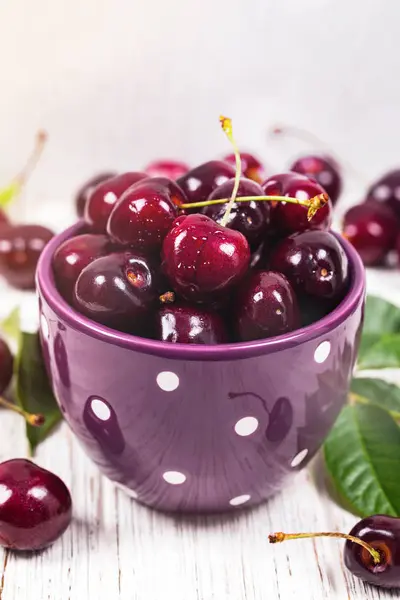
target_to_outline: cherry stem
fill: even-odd
[[[297,198],[282,196],[245,196],[237,198],[237,202],[268,201],[285,202],[304,206],[308,208],[308,220],[310,221],[317,211],[325,205],[329,200],[329,198],[325,192],[307,200],[302,200]],[[198,208],[221,204],[230,203],[232,199],[228,199],[215,199],[192,203],[180,204],[178,208],[185,209]],[[226,212],[223,219],[225,219],[227,212]]]
[[[29,413],[20,407],[8,401],[2,397],[0,397],[0,405],[17,413],[21,415],[25,420],[29,424],[33,426],[38,427],[44,424],[45,420],[44,415],[40,414]]]
[[[168,291],[159,296],[159,299],[162,304],[170,304],[175,302],[175,293],[171,291]]]
[[[47,139],[47,134],[44,130],[39,130],[36,135],[35,145],[33,150],[26,163],[22,170],[15,176],[14,181],[21,187],[25,184],[34,170],[39,161],[44,149]]]
[[[342,164],[345,168],[364,184],[366,183],[367,179],[365,175],[356,170],[350,162],[341,158],[343,157],[338,158],[337,154],[325,143],[317,136],[307,130],[294,126],[283,126],[285,127],[275,126],[270,130],[269,134],[273,136],[288,135],[293,138],[303,141],[315,147],[315,146],[323,148],[326,152],[330,154],[338,164]]]
[[[337,532],[300,533],[292,534],[294,533],[288,533],[278,532],[268,536],[270,543],[279,543],[288,540],[302,539],[320,537],[325,537],[345,539],[361,546],[369,552],[373,559],[375,564],[379,564],[381,560],[380,553],[370,545],[359,538],[354,536]]]
[[[235,201],[239,187],[241,174],[241,159],[239,150],[233,135],[232,127],[232,123],[231,119],[220,115],[220,121],[222,128],[226,135],[228,139],[231,143],[234,151],[235,159],[235,166],[236,168],[234,185],[231,196],[227,206],[226,211],[221,221],[221,226],[226,226],[229,220],[229,217]]]

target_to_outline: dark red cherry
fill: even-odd
[[[351,242],[358,252],[366,266],[373,266],[381,263],[387,254],[394,246],[397,234],[400,229],[400,226],[393,211],[390,206],[371,200],[352,207],[346,212],[343,222],[343,236]]]
[[[111,251],[111,245],[109,240],[105,235],[83,234],[69,239],[59,246],[55,252],[52,260],[53,272],[58,290],[61,294],[68,302],[72,302],[74,287],[77,279],[82,270],[95,259],[105,255]]]
[[[127,172],[107,180],[95,187],[89,197],[85,207],[84,217],[86,222],[90,227],[93,232],[100,233],[105,233],[108,219],[114,207],[121,196],[127,189],[142,179],[149,177],[146,173],[138,172]]]
[[[301,326],[304,327],[318,321],[330,313],[335,307],[335,302],[334,300],[318,297],[312,297],[308,295],[297,292],[297,296],[300,312]]]
[[[270,268],[284,274],[298,293],[320,298],[338,300],[342,298],[346,290],[349,278],[349,269],[347,257],[341,245],[331,232],[314,230],[289,236],[280,242],[272,251],[269,261]]]
[[[329,196],[333,205],[337,202],[342,190],[342,180],[339,167],[335,160],[332,157],[326,156],[306,155],[298,159],[291,165],[290,170],[308,177],[315,180],[326,192]]]
[[[324,230],[329,229],[331,224],[332,210],[332,203],[329,201],[326,205],[319,209],[309,222],[307,216],[308,210],[306,206],[299,205],[283,202],[277,202],[272,211],[272,224],[275,231],[282,236],[302,231],[313,229],[320,229]],[[262,186],[264,190],[265,195],[271,195],[286,196],[306,200],[325,192],[325,190],[316,182],[309,179],[305,176],[295,173],[284,173],[273,176],[266,180]]]
[[[252,250],[256,249],[264,238],[268,228],[270,217],[270,206],[268,202],[252,201],[250,202],[235,202],[231,210],[228,222],[226,226],[232,229],[239,231],[246,237]],[[237,197],[246,196],[262,196],[264,193],[260,185],[255,182],[245,178],[241,178],[238,190]],[[230,198],[234,187],[235,179],[230,179],[214,190],[209,196],[209,200],[226,198]],[[201,212],[220,224],[223,218],[227,208],[227,203],[219,205],[211,205],[204,208]]]
[[[79,217],[83,217],[87,200],[93,191],[96,186],[104,182],[117,175],[117,172],[110,171],[97,174],[86,182],[77,192],[75,201],[77,213]]]
[[[139,255],[128,252],[115,252],[105,256],[98,258],[92,262],[82,271],[77,280],[74,292],[73,303],[77,310],[93,320],[113,328],[138,334],[144,331],[147,325],[147,318],[158,297],[159,292],[156,271],[148,260]]]
[[[180,203],[181,204],[187,203],[188,200],[183,191],[177,183],[177,182],[167,177],[158,176],[149,178],[142,181],[151,182],[151,186],[156,186],[161,191],[165,190],[170,194],[173,204],[179,207]]]
[[[15,459],[0,463],[0,488],[1,492],[0,513],[0,545],[13,550],[26,551],[40,550],[50,545],[63,534],[71,522],[72,510],[72,503],[69,490],[58,476],[44,469],[25,459]]]
[[[38,260],[43,249],[48,242],[54,235],[48,228],[38,225],[33,225],[25,224],[8,227],[0,228],[0,273],[7,281],[10,285],[19,289],[35,289],[35,273]]]
[[[235,169],[230,165],[222,161],[214,160],[202,164],[192,169],[182,176],[177,179],[177,183],[182,189],[189,203],[205,201],[214,189],[235,176]]]
[[[2,394],[8,387],[11,381],[13,374],[13,357],[10,350],[8,345],[4,340],[0,338],[0,394]]]
[[[175,180],[182,176],[189,171],[190,167],[186,163],[179,161],[168,159],[164,160],[157,160],[150,163],[146,166],[144,170],[149,176],[154,177],[163,177]]]
[[[357,537],[365,542],[379,553],[380,560],[377,564],[368,550],[358,544],[347,540],[345,544],[344,555],[344,561],[347,568],[352,574],[373,585],[389,588],[400,588],[400,519],[384,515],[373,515],[359,521],[351,531],[350,535]]]
[[[188,344],[217,344],[227,342],[227,335],[224,324],[221,317],[215,312],[211,310],[207,310],[199,306],[192,306],[180,303],[165,306],[158,311],[156,318],[156,339],[168,342]]]
[[[256,182],[261,183],[265,178],[265,171],[263,166],[261,162],[253,154],[245,152],[240,152],[241,164],[241,172],[243,176]],[[230,154],[225,156],[223,160],[231,165],[236,166],[236,159],[234,154]]]
[[[147,179],[131,187],[123,194],[111,213],[107,226],[107,232],[114,241],[122,245],[129,246],[138,251],[153,254],[159,251],[165,236],[171,228],[178,212],[170,193],[167,185],[151,179]]]
[[[277,336],[296,329],[300,325],[297,301],[293,289],[285,276],[280,273],[268,271],[260,271],[252,274],[244,283],[237,292],[234,302],[233,318],[236,325],[237,337],[239,341],[247,341]]]
[[[238,284],[248,269],[250,258],[250,250],[246,238],[239,232],[221,226],[205,215],[195,214],[178,218],[164,240],[162,252],[163,268],[175,291],[185,299],[197,302],[212,302],[219,299],[227,294],[231,288]]]
[[[367,200],[374,200],[389,206],[400,220],[400,168],[389,172],[384,175],[370,187],[367,193]]]

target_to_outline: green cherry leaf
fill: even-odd
[[[380,379],[370,378],[353,378],[351,385],[351,397],[355,402],[371,404],[375,405],[391,413],[394,418],[400,419],[400,387],[396,385]]]
[[[373,345],[379,341],[382,335],[400,333],[400,308],[387,301],[375,296],[368,296],[366,300],[364,324],[359,353],[359,360],[361,361],[365,353],[368,353]]]
[[[12,181],[8,186],[0,190],[0,208],[6,208],[14,199],[21,191],[21,184],[17,181]]]
[[[23,409],[31,413],[40,413],[46,418],[43,426],[35,427],[28,424],[26,431],[32,455],[36,448],[49,434],[61,420],[62,416],[52,391],[43,360],[38,333],[30,333],[22,332],[20,338],[20,345],[16,360],[16,401]]]
[[[400,429],[389,413],[374,405],[355,404],[346,406],[341,412],[333,428],[324,445],[325,464],[337,491],[358,515],[363,516],[380,513],[400,517],[400,479],[398,475],[400,471]]]
[[[400,333],[394,334],[384,334],[376,341],[369,345],[369,347],[363,347],[362,351],[359,355],[357,365],[358,369],[375,369],[396,368],[400,368]]]
[[[15,342],[19,344],[20,334],[20,307],[15,307],[9,314],[6,318],[1,321],[0,325],[0,329],[6,337]]]

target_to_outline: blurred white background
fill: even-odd
[[[278,123],[301,126],[320,136],[334,151],[364,173],[367,182],[389,168],[400,165],[400,57],[398,38],[399,0],[287,0],[171,0],[2,0],[0,7],[0,184],[8,181],[23,162],[32,145],[35,131],[43,126],[51,136],[44,156],[25,193],[25,218],[39,215],[42,221],[51,223],[48,206],[56,203],[59,211],[71,206],[73,192],[82,181],[102,168],[138,169],[155,157],[180,157],[193,164],[230,151],[217,119],[221,112],[233,118],[236,136],[241,147],[257,152],[273,170],[284,170],[295,155],[316,149],[288,139],[272,140],[267,137],[268,128]],[[358,181],[355,188],[347,185],[347,199],[351,191],[355,200],[362,196],[363,187]]]

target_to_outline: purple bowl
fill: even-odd
[[[137,337],[115,331],[91,321],[71,308],[56,290],[51,267],[51,260],[55,250],[63,241],[79,232],[82,224],[77,224],[52,240],[41,255],[37,277],[40,302],[41,335],[44,354],[57,399],[66,420],[88,454],[104,473],[142,503],[161,510],[200,512],[221,511],[258,504],[280,489],[291,475],[306,465],[320,447],[345,401],[357,353],[362,324],[365,289],[364,268],[358,255],[346,240],[340,240],[350,260],[352,277],[350,290],[341,304],[329,315],[312,325],[282,336],[258,341],[214,346],[176,345]]]

